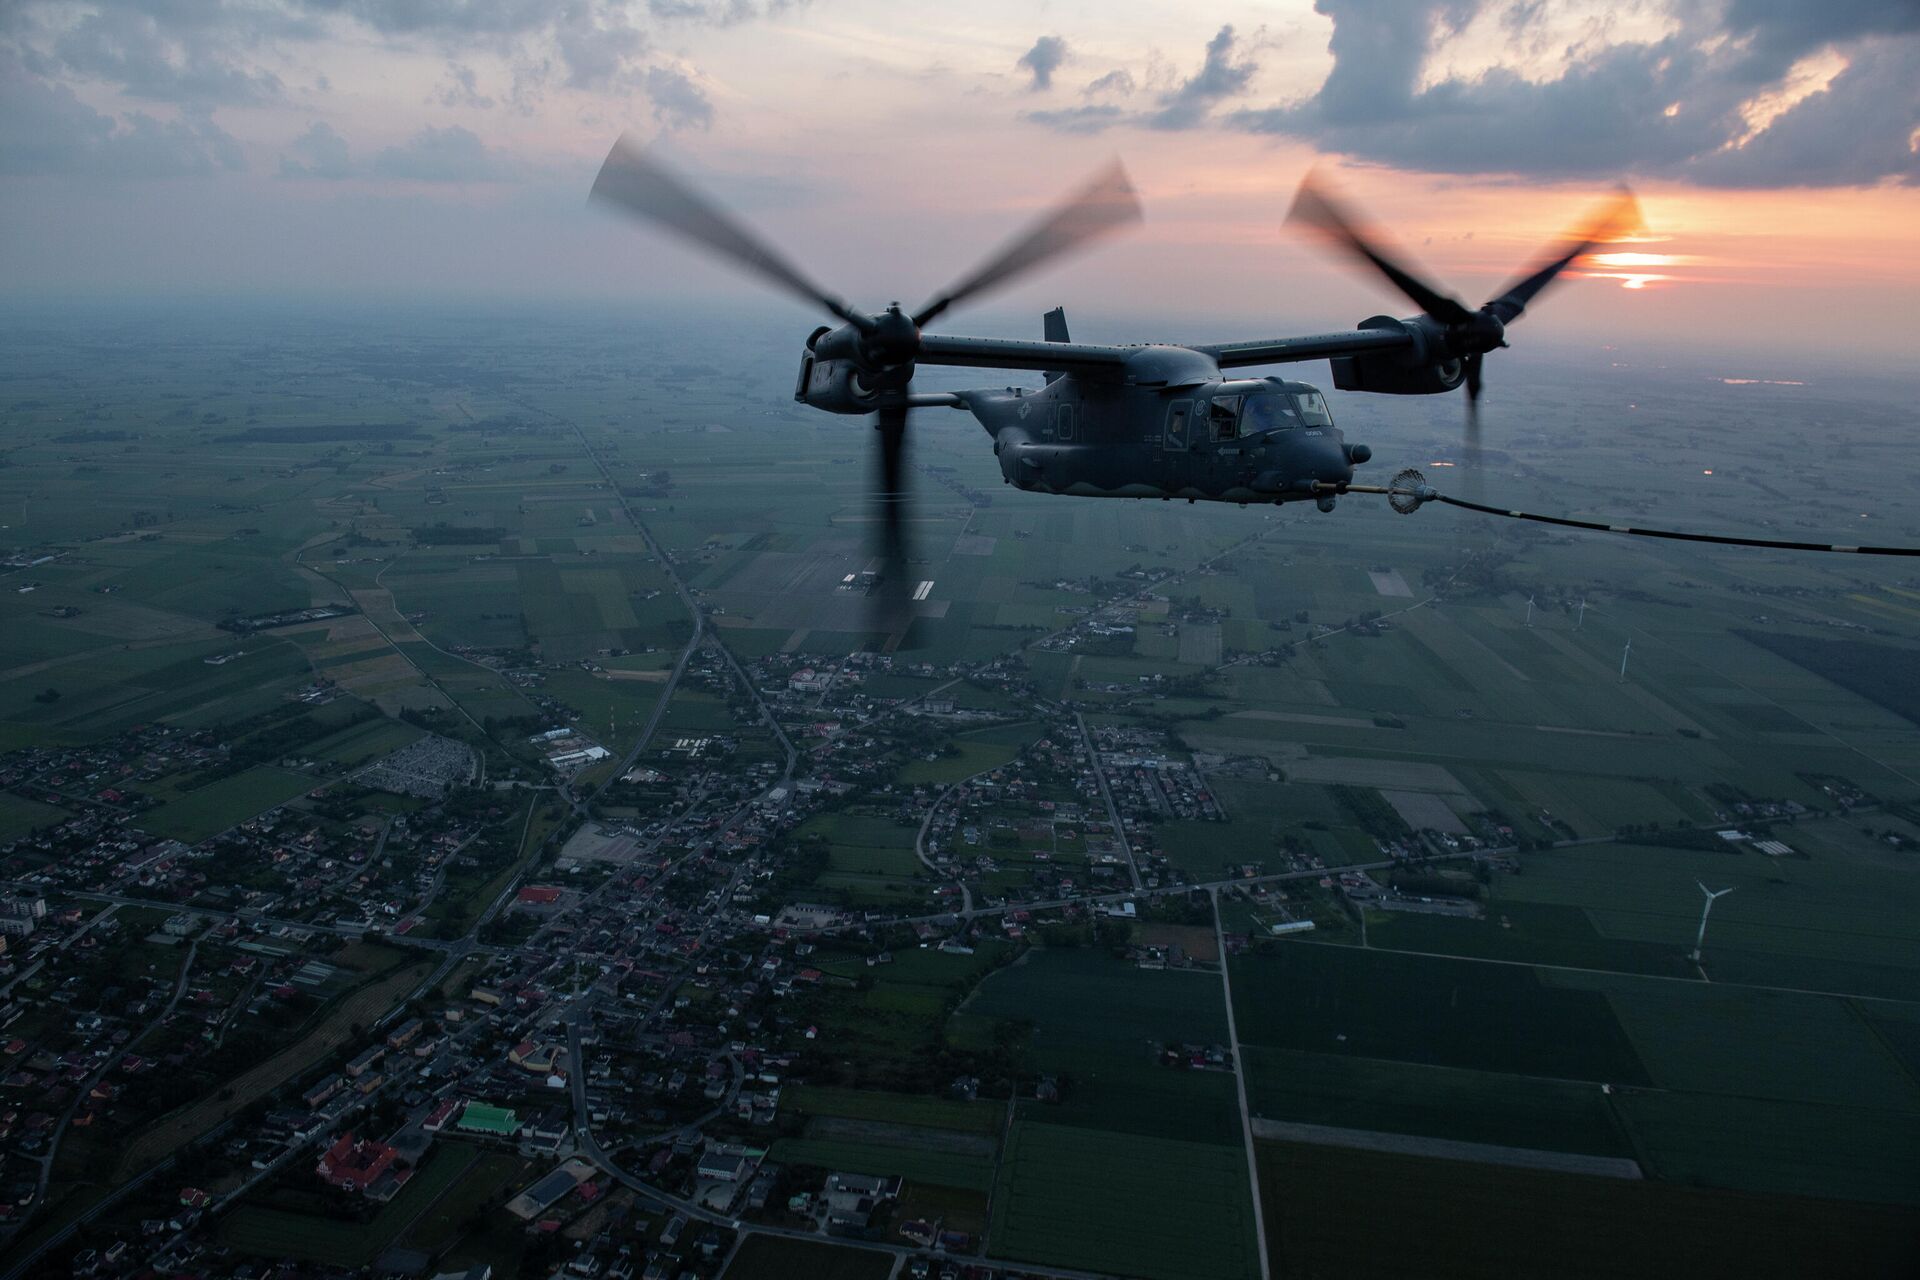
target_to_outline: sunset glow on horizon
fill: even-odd
[[[1638,191],[1643,221],[1579,264],[1550,310],[1566,331],[1692,332],[1704,323],[1780,325],[1791,311],[1920,285],[1920,106],[1912,99],[1920,36],[1867,10],[1780,23],[1718,4],[1654,6],[1623,19],[1593,0],[1479,0],[1455,11],[1417,2],[1391,32],[1366,26],[1353,0],[1211,6],[1204,11],[1068,0],[1041,15],[1009,0],[918,11],[908,24],[883,0],[621,2],[396,16],[306,0],[229,10],[190,30],[113,0],[28,0],[0,44],[0,206],[8,293],[27,296],[145,292],[572,295],[757,297],[727,273],[657,252],[658,242],[583,210],[584,191],[612,139],[632,127],[846,295],[874,299],[928,287],[1005,237],[1107,157],[1124,156],[1147,211],[1144,228],[1013,293],[1010,306],[1069,300],[1116,316],[1166,309],[1235,323],[1323,314],[1349,324],[1379,293],[1281,225],[1298,181],[1318,164],[1397,242],[1465,296],[1491,290],[1566,237],[1624,179]],[[1605,295],[1661,293],[1617,320]],[[1607,87],[1636,77],[1654,86],[1639,96]],[[1783,302],[1756,310],[1756,287]]]

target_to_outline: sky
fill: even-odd
[[[8,0],[0,5],[0,300],[121,297],[652,302],[756,297],[753,285],[584,203],[597,165],[622,131],[648,142],[838,291],[867,306],[926,297],[1115,155],[1126,163],[1146,208],[1145,226],[1000,298],[1012,311],[1067,302],[1117,337],[1204,339],[1348,326],[1366,314],[1409,308],[1282,225],[1294,188],[1315,167],[1450,288],[1479,303],[1622,180],[1640,193],[1646,232],[1535,307],[1555,340],[1592,343],[1622,336],[1881,357],[1911,351],[1911,335],[1872,320],[1920,301],[1920,0],[1347,0],[1216,4],[1113,0],[192,0]]]

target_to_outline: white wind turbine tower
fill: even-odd
[[[1530,594],[1527,604],[1527,612],[1525,625],[1530,628],[1532,625],[1532,619],[1535,601],[1534,596]]]
[[[1695,948],[1688,958],[1697,964],[1701,958],[1704,935],[1712,905],[1718,898],[1730,893],[1735,889],[1731,886],[1719,891],[1707,890],[1703,883],[1696,882],[1705,897],[1705,901],[1696,940]]]
[[[1579,612],[1577,617],[1575,630],[1579,630],[1583,624],[1585,611],[1587,606],[1586,600],[1582,597],[1579,603]]]

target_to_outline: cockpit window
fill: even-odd
[[[1237,437],[1242,397],[1237,395],[1214,396],[1210,401],[1209,416],[1210,435],[1213,440],[1231,440]]]
[[[1289,429],[1300,424],[1299,414],[1288,397],[1276,394],[1248,396],[1242,416],[1242,431],[1248,435],[1266,431]]]
[[[1295,393],[1294,398],[1298,404],[1304,421],[1309,427],[1329,427],[1333,425],[1330,413],[1321,394],[1315,391]]]

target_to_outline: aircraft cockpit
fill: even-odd
[[[1334,422],[1322,394],[1310,385],[1274,379],[1222,382],[1204,402],[1203,434],[1196,433],[1196,441],[1226,442],[1299,428],[1330,429]]]

